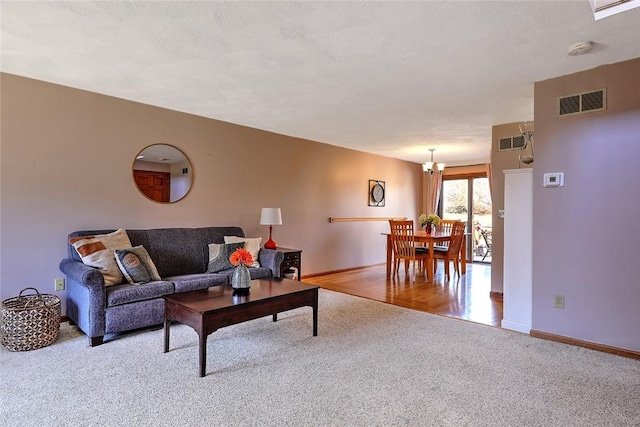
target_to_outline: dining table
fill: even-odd
[[[434,258],[434,247],[437,243],[450,242],[452,234],[444,232],[433,232],[428,234],[423,230],[419,230],[414,233],[414,238],[416,242],[423,243],[429,246],[429,260],[428,265],[432,266]],[[390,232],[385,232],[381,235],[386,235],[386,277],[391,278],[391,269],[393,250],[392,240]],[[466,273],[466,242],[468,233],[465,233],[460,252],[461,270],[461,274]],[[427,272],[427,281],[432,283],[434,273],[433,268],[426,268]]]

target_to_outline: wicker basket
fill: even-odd
[[[41,294],[34,288],[24,288],[17,297],[7,299],[2,302],[2,312],[0,318],[0,324],[2,335],[1,342],[4,347],[11,351],[25,351],[37,349],[51,344],[56,341],[59,335],[61,311],[61,299],[55,295]],[[37,294],[22,295],[25,291],[32,289]]]

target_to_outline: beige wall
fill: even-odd
[[[0,74],[2,127],[0,175],[1,241],[0,298],[12,297],[27,286],[34,286],[44,292],[53,293],[53,279],[62,276],[57,265],[66,254],[66,235],[75,230],[118,227],[131,228],[238,225],[250,236],[268,237],[268,228],[259,225],[260,208],[281,206],[284,225],[274,227],[274,239],[280,245],[303,249],[303,275],[380,263],[385,261],[384,237],[379,234],[389,229],[387,222],[328,223],[328,217],[381,217],[404,216],[415,219],[420,212],[423,174],[420,165],[249,128],[6,74]],[[139,193],[131,180],[133,159],[141,149],[153,143],[171,144],[181,149],[192,162],[194,177],[193,188],[179,203],[163,205],[148,200]],[[386,180],[386,207],[368,207],[368,179]]]

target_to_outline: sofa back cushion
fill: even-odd
[[[166,228],[139,230],[126,230],[132,246],[144,246],[162,278],[186,274],[203,273],[207,270],[209,258],[209,251],[208,244],[213,243],[224,243],[224,235],[230,235],[244,237],[244,231],[239,227],[204,227],[200,228]],[[71,233],[69,237],[93,234],[105,234],[115,230],[92,230],[90,231],[79,231]],[[69,254],[73,259],[81,260],[74,248],[70,245]]]

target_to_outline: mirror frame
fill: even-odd
[[[193,186],[194,182],[193,164],[186,154],[180,149],[170,144],[162,143],[158,143],[148,145],[138,152],[134,158],[132,165],[132,179],[135,187],[146,199],[159,204],[172,204],[184,199],[190,192]],[[146,171],[150,173],[156,172],[159,175],[155,176],[162,181],[169,173],[169,185],[160,184],[163,188],[163,192],[168,191],[168,201],[157,200],[145,193],[138,181],[142,177],[135,171]],[[189,179],[188,188],[183,187],[184,194],[172,201],[171,192],[177,178],[187,174]],[[172,162],[170,155],[166,155],[151,153],[152,157],[147,160],[143,158],[145,150],[160,146],[165,153],[169,148],[177,151],[176,155],[177,161]],[[162,165],[162,167],[147,169],[136,169],[137,162],[143,162]],[[183,168],[183,174],[179,174],[174,169],[174,164],[181,164],[177,167]],[[184,171],[186,167],[186,174]]]

